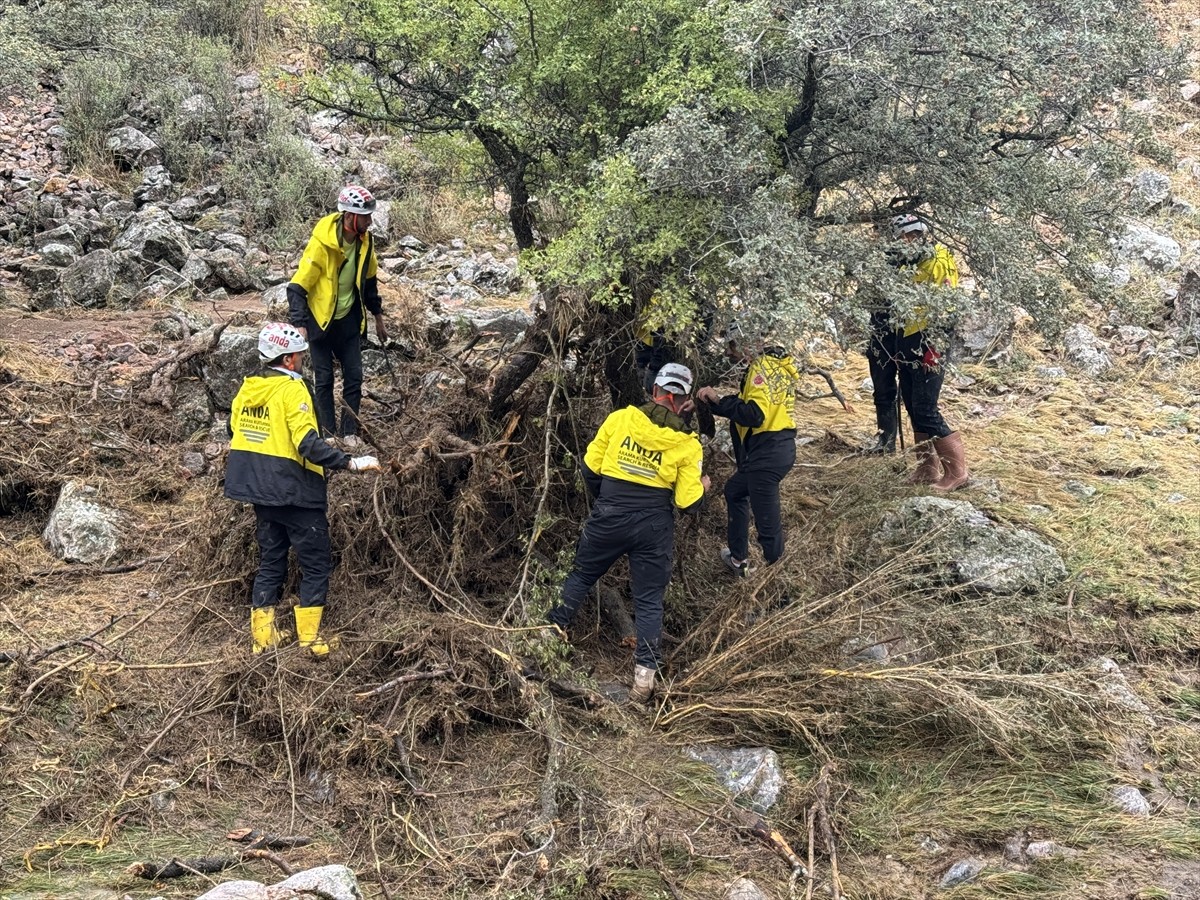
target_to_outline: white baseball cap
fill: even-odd
[[[659,370],[654,382],[655,386],[659,387],[671,393],[685,395],[690,394],[693,386],[693,376],[691,371],[687,366],[676,363],[668,363]]]

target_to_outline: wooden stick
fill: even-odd
[[[241,854],[241,860],[254,859],[263,859],[271,862],[281,869],[286,876],[290,876],[295,873],[295,869],[279,856],[271,851],[264,849],[257,849],[251,848]]]
[[[135,863],[124,870],[127,874],[144,879],[154,881],[183,877],[190,875],[217,873],[236,866],[240,861],[239,857],[206,857],[208,858],[180,859],[176,858],[166,861],[152,861]]]
[[[436,794],[429,792],[415,775],[412,770],[408,751],[400,735],[396,733],[393,737],[393,745],[397,752],[401,770],[405,780],[415,796],[424,799],[436,799]]]
[[[412,673],[398,677],[376,687],[353,695],[356,700],[360,700],[385,693],[394,688],[401,685],[418,681],[438,678],[454,674],[453,670],[448,668],[425,672]]]
[[[27,662],[31,664],[38,662],[55,653],[74,645],[83,643],[95,638],[112,627],[128,614],[123,614],[112,618],[108,624],[83,637],[70,639],[59,643],[48,648],[44,648],[28,656]],[[26,655],[19,651],[2,651],[0,655],[0,665],[12,663]]]
[[[817,819],[830,861],[831,887],[833,900],[841,900],[842,893],[837,855],[837,848],[829,813],[829,781],[834,768],[834,763],[826,763],[822,768],[814,789],[816,800],[815,804]]]

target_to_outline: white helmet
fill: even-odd
[[[268,362],[281,356],[308,350],[309,344],[296,328],[286,323],[268,323],[261,329],[258,339],[258,351],[262,361]]]
[[[687,395],[691,393],[693,382],[693,376],[691,371],[687,366],[676,363],[668,363],[660,369],[654,381],[655,385],[672,394]]]
[[[915,214],[904,214],[893,217],[890,222],[893,237],[897,238],[910,233],[926,233],[929,229],[927,223]]]
[[[337,204],[337,209],[341,212],[356,214],[369,215],[373,214],[376,208],[376,201],[372,194],[364,187],[357,185],[346,185],[339,193]]]

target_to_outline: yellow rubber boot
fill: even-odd
[[[256,607],[251,610],[251,622],[252,652],[257,655],[267,649],[276,649],[284,637],[275,625],[275,607]]]
[[[327,641],[318,634],[323,612],[323,607],[319,606],[308,607],[296,606],[294,611],[298,640],[301,647],[309,649],[315,656],[322,657],[328,654],[330,650],[337,646],[337,639]]]

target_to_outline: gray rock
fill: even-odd
[[[102,563],[115,555],[120,548],[122,516],[119,512],[96,501],[97,489],[72,481],[64,485],[43,534],[43,538],[58,557],[67,561],[89,563]]]
[[[1047,380],[1057,381],[1066,377],[1066,372],[1062,367],[1054,366],[1036,366],[1035,373],[1039,376]]]
[[[156,165],[147,168],[144,172],[142,181],[134,191],[133,196],[135,204],[139,207],[164,200],[171,194],[173,183],[170,173],[164,166]]]
[[[132,215],[136,212],[136,206],[132,201],[126,200],[114,200],[104,204],[101,210],[101,216],[106,220],[115,222],[120,226]]]
[[[176,381],[174,396],[171,403],[170,420],[171,438],[176,441],[189,441],[209,428],[212,419],[213,407],[208,391],[203,383],[197,379],[186,379]],[[205,468],[201,465],[200,472]],[[185,468],[190,468],[185,462]]]
[[[257,882],[245,880],[228,882],[218,885],[200,896],[196,900],[287,900],[279,895],[272,895],[264,884]]]
[[[287,281],[272,286],[264,291],[263,298],[267,319],[271,321],[288,321]]]
[[[163,153],[161,148],[144,133],[130,126],[122,126],[109,131],[106,140],[106,146],[111,153],[116,164],[122,170],[138,169],[163,164]]]
[[[1138,817],[1149,817],[1151,813],[1151,806],[1140,790],[1132,786],[1119,786],[1112,789],[1111,796],[1116,805],[1125,812],[1130,815]]]
[[[202,367],[203,376],[216,409],[228,412],[234,397],[241,386],[243,379],[257,370],[262,365],[257,350],[257,329],[253,332],[226,329],[221,335],[215,348],[206,357]]]
[[[745,878],[738,878],[729,885],[726,893],[725,900],[770,900],[767,894],[752,880]]]
[[[180,275],[188,282],[201,287],[208,287],[213,277],[213,271],[209,264],[196,253],[192,253],[180,269]]]
[[[391,233],[391,220],[390,215],[392,207],[392,200],[378,200],[372,219],[371,232],[375,241],[384,248],[390,243]],[[372,180],[373,185],[380,183]]]
[[[1040,537],[1024,529],[996,525],[970,503],[931,496],[905,498],[890,506],[872,540],[875,550],[888,553],[901,551],[920,539],[934,535],[925,554],[928,575],[934,582],[960,585],[979,592],[1003,595],[1038,591],[1063,580],[1068,572],[1059,553]]]
[[[62,267],[34,262],[26,262],[21,265],[20,274],[30,293],[29,307],[35,310],[45,310],[59,308],[68,305],[56,288],[64,271]]]
[[[1063,490],[1071,494],[1079,499],[1089,499],[1097,494],[1097,489],[1092,486],[1078,480],[1072,479],[1064,483]]]
[[[1186,102],[1195,102],[1200,101],[1200,82],[1192,80],[1187,80],[1182,83],[1179,90],[1181,98]]]
[[[1063,340],[1067,358],[1078,366],[1090,376],[1095,377],[1112,367],[1113,363],[1108,354],[1102,349],[1099,341],[1094,332],[1087,326],[1081,323],[1074,324],[1064,333]]]
[[[245,254],[226,248],[216,249],[200,254],[213,271],[213,279],[232,292],[241,293],[264,290],[264,286],[261,280],[247,268]]]
[[[65,267],[76,261],[78,254],[74,248],[66,244],[56,243],[51,243],[43,246],[40,251],[40,260],[47,265],[58,267]]]
[[[1176,504],[1188,501],[1188,496],[1178,492],[1171,492],[1166,499],[1167,503]]]
[[[1131,221],[1117,240],[1116,247],[1118,255],[1125,259],[1139,260],[1149,267],[1159,271],[1170,271],[1178,267],[1182,251],[1179,243],[1172,238],[1155,231],[1145,224]]]
[[[395,243],[398,248],[409,249],[419,251],[424,250],[426,246],[422,241],[413,235],[408,234]]]
[[[1123,709],[1149,717],[1150,709],[1142,699],[1133,691],[1118,664],[1110,658],[1099,657],[1091,663],[1096,676],[1096,684],[1102,697],[1107,701]]]
[[[868,394],[873,394],[874,388],[873,380],[869,377],[866,377],[860,384],[859,388],[860,392]]]
[[[1200,271],[1190,268],[1182,278],[1175,295],[1171,317],[1171,325],[1179,330],[1181,341],[1200,343]]]
[[[1039,860],[1062,858],[1070,858],[1078,856],[1078,851],[1062,846],[1053,841],[1035,841],[1028,844],[1025,848],[1025,853],[1028,859]]]
[[[226,202],[226,194],[223,185],[219,184],[204,185],[196,193],[195,198],[201,211],[206,211],[218,206]],[[238,220],[240,223],[240,215]]]
[[[200,208],[199,201],[194,197],[184,197],[169,206],[169,211],[172,217],[179,221],[186,222],[191,222],[195,220],[200,212]]]
[[[170,315],[165,315],[156,321],[152,328],[154,332],[170,340],[180,340],[205,328],[210,327],[213,323],[211,317],[203,313],[191,309],[184,305],[173,307]]]
[[[88,307],[118,306],[128,304],[140,289],[145,276],[133,254],[119,253],[104,249],[92,251],[62,270],[58,286],[58,299],[64,305],[77,305]]]
[[[272,891],[291,891],[298,895],[314,895],[326,900],[364,900],[354,872],[346,866],[336,865],[328,865],[299,872],[273,886]]]
[[[234,87],[241,92],[248,92],[256,90],[261,86],[261,76],[256,72],[249,72],[235,77],[234,82]]]
[[[1153,336],[1149,330],[1138,326],[1126,325],[1118,326],[1117,333],[1117,337],[1122,343],[1129,344],[1139,344],[1152,338]]]
[[[1127,286],[1133,277],[1128,265],[1120,264],[1111,266],[1101,263],[1095,263],[1092,267],[1092,274],[1098,280],[1106,283],[1113,287],[1119,288]]]
[[[518,309],[500,309],[490,308],[474,309],[465,307],[457,310],[458,315],[482,331],[497,332],[508,337],[524,332],[532,323],[532,317],[528,312]]]
[[[201,93],[197,93],[183,99],[177,106],[177,111],[182,122],[191,126],[194,131],[199,131],[209,124],[216,114],[216,107],[208,97]]]
[[[163,262],[177,270],[183,267],[192,251],[182,227],[162,208],[149,206],[140,211],[112,245],[113,251],[130,250],[148,262]]]
[[[1012,314],[983,306],[963,316],[952,333],[950,343],[951,358],[958,361],[974,362],[986,359],[998,360],[1010,357],[1012,350],[1012,343],[1015,332],[1015,323]]]
[[[77,257],[83,253],[83,242],[79,233],[80,229],[69,224],[64,224],[42,232],[34,236],[34,248],[43,252],[48,245],[67,245]]]
[[[1171,190],[1171,183],[1169,177],[1162,173],[1152,170],[1141,170],[1130,180],[1131,194],[1130,199],[1135,208],[1143,212],[1147,212],[1159,207],[1169,199]]]
[[[777,754],[771,749],[762,747],[730,749],[707,746],[686,748],[685,755],[710,766],[722,780],[724,786],[736,800],[740,800],[760,814],[769,810],[776,802],[782,790],[784,781]]]
[[[939,887],[944,889],[967,883],[975,879],[983,870],[985,863],[981,860],[973,857],[958,861],[951,866],[940,880]]]

